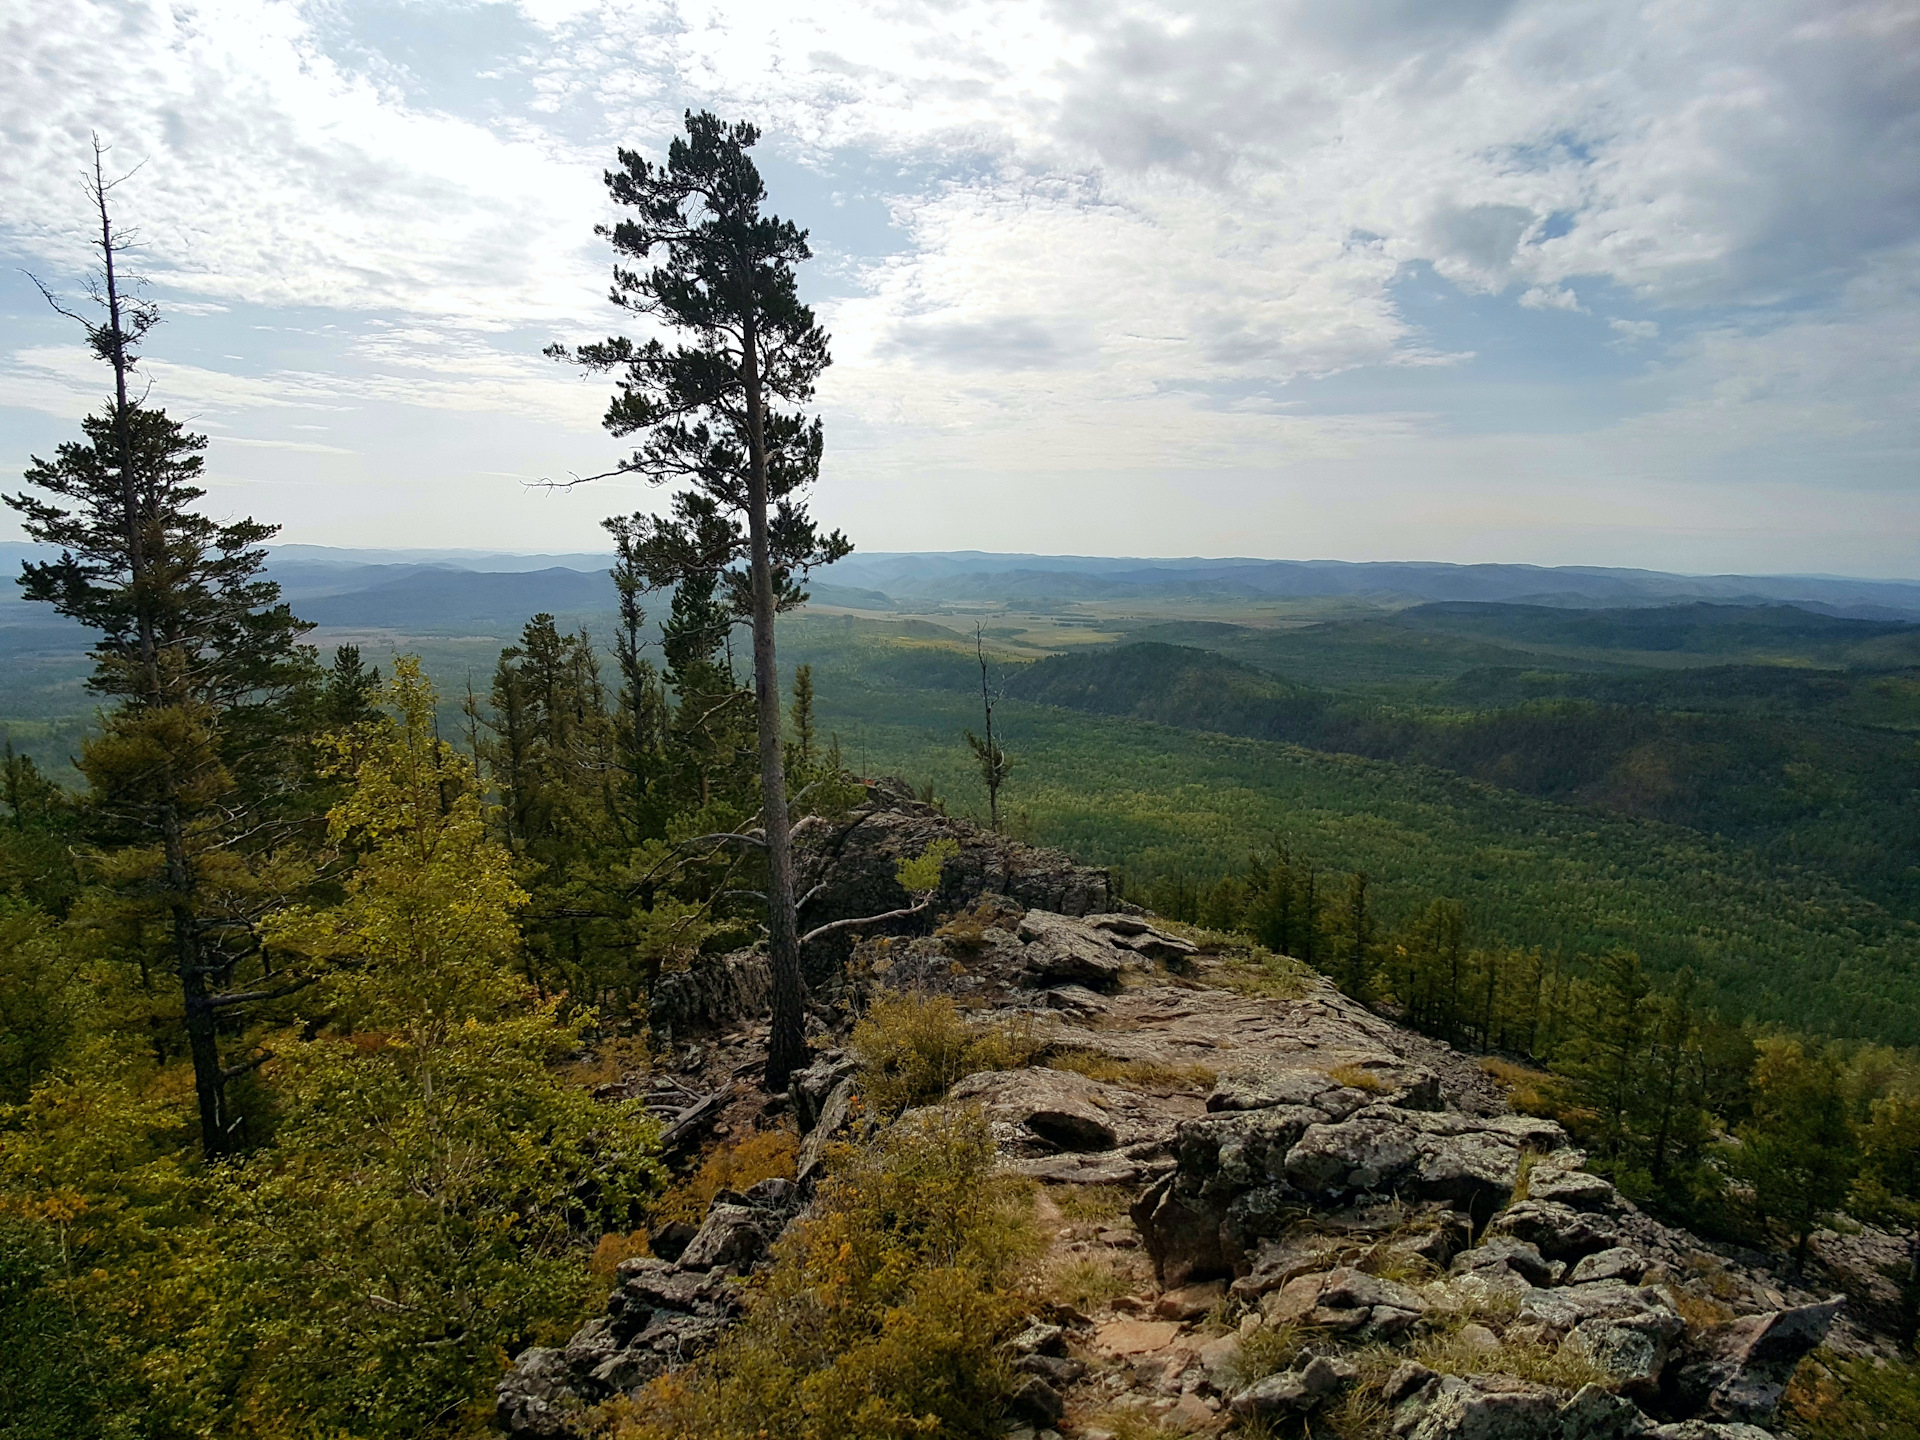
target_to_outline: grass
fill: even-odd
[[[1085,1222],[1106,1222],[1127,1215],[1130,1207],[1130,1194],[1120,1187],[1100,1185],[1057,1185],[1046,1187],[1046,1194],[1065,1220]]]
[[[1084,1311],[1098,1308],[1133,1290],[1138,1277],[1123,1271],[1119,1264],[1108,1258],[1075,1256],[1048,1265],[1040,1278],[1041,1287],[1057,1302]]]
[[[1244,1337],[1232,1358],[1221,1368],[1222,1389],[1237,1390],[1291,1367],[1305,1352],[1308,1345],[1320,1332],[1310,1327],[1290,1324],[1265,1326]]]
[[[1075,1048],[1046,1054],[1043,1063],[1048,1068],[1075,1073],[1096,1081],[1144,1089],[1199,1091],[1210,1090],[1218,1080],[1217,1072],[1203,1065],[1178,1065],[1159,1061],[1114,1057],[1097,1051]]]
[[[1219,987],[1250,998],[1288,1000],[1304,998],[1313,989],[1313,972],[1301,962],[1254,946],[1248,955],[1229,957],[1226,962],[1215,967],[1207,978]]]
[[[1363,1067],[1353,1064],[1343,1064],[1332,1067],[1327,1073],[1329,1079],[1342,1086],[1370,1093],[1378,1093],[1386,1088],[1378,1076]]]
[[[1498,1374],[1575,1391],[1587,1383],[1605,1384],[1614,1378],[1611,1372],[1597,1365],[1576,1350],[1525,1342],[1504,1342],[1494,1347],[1481,1347],[1461,1340],[1459,1332],[1465,1326],[1450,1326],[1444,1331],[1416,1340],[1408,1355],[1438,1373],[1459,1376]]]
[[[1029,1062],[1038,1044],[1029,1032],[1010,1026],[980,1027],[967,1023],[949,997],[908,993],[879,996],[854,1028],[848,1046],[860,1063],[861,1094],[876,1113],[889,1117],[907,1108],[940,1100],[957,1080],[979,1071],[1014,1069]]]

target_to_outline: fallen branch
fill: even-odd
[[[820,926],[803,935],[799,943],[804,946],[828,934],[910,917],[926,912],[932,905],[937,895],[929,894],[915,905],[875,915],[837,920]]]

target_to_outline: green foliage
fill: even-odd
[[[1842,1361],[1823,1354],[1797,1371],[1783,1399],[1781,1428],[1797,1440],[1854,1440],[1867,1435],[1885,1440],[1920,1440],[1920,1368],[1910,1359],[1892,1363],[1869,1357]]]
[[[915,895],[923,895],[937,890],[941,882],[941,872],[946,862],[959,854],[959,842],[951,837],[933,841],[919,856],[900,859],[896,865],[896,877],[902,888]]]
[[[870,1147],[844,1155],[808,1215],[778,1244],[774,1269],[750,1300],[749,1316],[709,1357],[648,1387],[616,1427],[621,1440],[750,1440],[775,1435],[792,1440],[899,1440],[916,1435],[983,1437],[993,1434],[1012,1377],[1000,1347],[1025,1309],[1016,1286],[1022,1264],[1038,1249],[1027,1189],[995,1173],[995,1149],[979,1115],[938,1109],[890,1128]]]
[[[1796,1263],[1803,1263],[1810,1235],[1844,1202],[1859,1167],[1858,1145],[1850,1119],[1842,1072],[1831,1056],[1809,1053],[1798,1040],[1770,1037],[1759,1041],[1751,1088],[1752,1118],[1737,1129],[1738,1144],[1729,1154],[1730,1169],[1749,1187],[1757,1217],[1790,1238]]]
[[[861,1064],[860,1093],[873,1110],[884,1117],[939,1100],[954,1083],[976,1071],[1014,1068],[1027,1058],[1015,1037],[997,1029],[984,1029],[967,1023],[947,996],[888,993],[877,997],[852,1032],[848,1047]]]

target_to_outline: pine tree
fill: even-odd
[[[207,891],[209,863],[242,833],[271,834],[263,813],[297,775],[284,742],[289,695],[311,691],[317,667],[298,641],[305,630],[261,572],[274,527],[247,520],[219,523],[196,510],[206,442],[133,394],[141,342],[160,318],[122,273],[129,238],[114,226],[103,149],[96,140],[90,195],[98,214],[101,267],[90,292],[105,317],[91,320],[47,298],[82,326],[93,351],[113,372],[113,393],[104,410],[82,420],[83,441],[61,444],[52,460],[34,458],[24,477],[31,491],[5,497],[31,539],[61,549],[59,559],[23,565],[22,592],[95,631],[90,689],[119,703],[81,759],[97,815],[132,854],[158,840],[153,864],[122,863],[118,875],[156,900],[168,918],[171,967],[181,986],[205,1152],[211,1158],[232,1148],[227,1082],[248,1066],[223,1067],[219,1036],[222,1013],[287,991],[286,983],[230,990],[240,965],[260,949],[229,872],[217,902]]]
[[[1730,1156],[1733,1171],[1750,1186],[1755,1209],[1763,1222],[1778,1226],[1790,1238],[1795,1267],[1803,1267],[1810,1236],[1845,1199],[1861,1161],[1839,1068],[1827,1055],[1808,1055],[1800,1041],[1776,1037],[1759,1041],[1752,1077],[1752,1119],[1736,1129],[1739,1143]]]
[[[669,517],[633,516],[633,552],[650,588],[714,580],[732,618],[750,620],[761,793],[757,846],[765,856],[768,946],[775,986],[766,1084],[777,1092],[805,1058],[802,979],[783,760],[782,708],[775,653],[775,616],[803,601],[800,577],[852,550],[840,533],[821,534],[807,513],[804,493],[818,475],[822,427],[801,412],[829,360],[827,338],[798,296],[794,266],[810,257],[804,231],[763,212],[764,183],[746,151],[759,140],[755,127],[688,112],[685,138],[675,138],[661,167],[625,149],[606,181],[614,201],[635,214],[607,231],[618,254],[650,269],[614,268],[614,303],[667,327],[682,343],[617,339],[548,354],[620,374],[605,422],[611,433],[646,437],[618,471],[687,487],[674,495]]]

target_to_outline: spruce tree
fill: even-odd
[[[22,592],[95,631],[89,688],[118,702],[80,762],[106,835],[134,853],[153,846],[153,864],[123,863],[117,871],[165,912],[194,1070],[203,1150],[210,1159],[231,1149],[234,1120],[226,1111],[227,1082],[249,1066],[222,1066],[220,1016],[237,1006],[287,993],[287,981],[234,990],[230,982],[259,945],[228,873],[217,900],[207,895],[207,861],[249,831],[259,844],[278,780],[297,780],[282,741],[289,694],[312,691],[318,667],[298,640],[307,628],[279,600],[278,586],[263,576],[265,543],[278,529],[246,519],[222,524],[197,511],[206,442],[136,395],[139,348],[160,317],[123,272],[129,237],[115,228],[102,147],[96,139],[89,193],[98,217],[99,270],[89,290],[103,316],[93,318],[69,309],[42,287],[57,310],[82,325],[92,351],[111,371],[114,389],[103,410],[82,419],[83,440],[61,444],[50,461],[34,457],[24,476],[30,491],[5,497],[31,540],[60,549],[59,559],[24,563]]]
[[[775,616],[803,602],[802,576],[852,550],[841,533],[822,534],[809,516],[804,495],[818,474],[823,429],[802,412],[829,360],[826,336],[798,296],[794,266],[811,257],[804,231],[763,211],[765,187],[747,151],[759,138],[755,127],[689,112],[663,166],[625,149],[605,179],[614,201],[632,214],[602,233],[634,268],[616,262],[611,300],[671,332],[675,344],[618,337],[572,350],[552,345],[548,354],[618,375],[604,424],[615,435],[645,438],[616,471],[678,486],[668,517],[637,515],[629,522],[634,558],[649,588],[713,581],[732,618],[750,621],[761,794],[758,833],[748,838],[765,856],[768,945],[774,992],[767,1075],[769,1089],[784,1090],[791,1070],[805,1063],[804,1002],[783,760],[782,707],[775,652]]]

